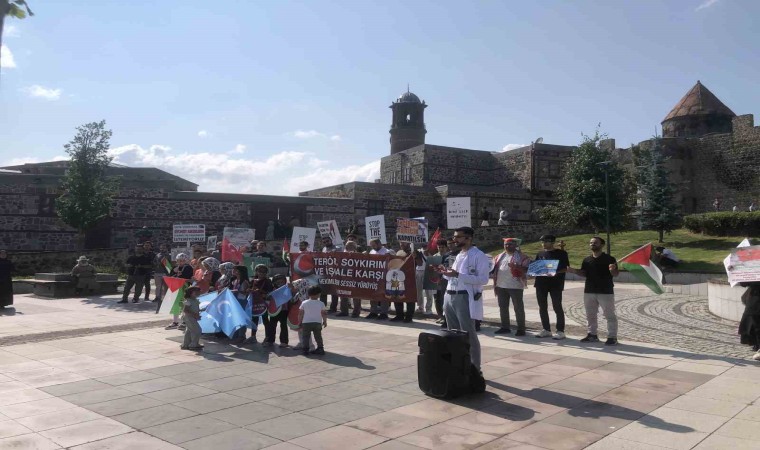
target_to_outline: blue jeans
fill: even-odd
[[[447,293],[444,298],[444,313],[446,318],[447,328],[450,330],[454,329],[458,330],[467,331],[470,343],[470,354],[472,363],[479,371],[481,366],[481,349],[475,326],[475,320],[471,319],[469,307],[469,294],[449,294]]]

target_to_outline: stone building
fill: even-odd
[[[564,164],[573,152],[574,146],[544,144],[540,139],[528,146],[505,152],[494,152],[426,144],[425,102],[407,90],[391,105],[390,154],[382,158],[380,179],[376,183],[354,182],[301,192],[297,197],[197,192],[197,184],[155,168],[133,168],[113,165],[108,174],[121,178],[121,185],[109,217],[86,235],[87,248],[126,247],[134,242],[136,231],[145,226],[153,230],[155,242],[170,242],[173,223],[204,223],[209,235],[221,235],[224,226],[256,228],[258,237],[263,237],[269,222],[278,218],[285,223],[295,222],[312,228],[321,220],[336,219],[343,230],[354,222],[363,233],[364,216],[385,214],[389,238],[394,234],[393,226],[397,217],[428,217],[432,228],[445,228],[444,208],[448,197],[470,197],[474,225],[479,223],[484,208],[494,217],[503,209],[508,211],[512,230],[527,238],[541,233],[545,228],[536,222],[536,210],[554,200],[553,193],[561,181]],[[737,116],[703,85],[699,81],[664,119],[662,146],[666,153],[683,213],[709,211],[716,196],[726,210],[735,204],[744,207],[753,201],[760,205],[760,127],[755,127],[751,115]],[[78,234],[55,216],[55,201],[67,162],[51,162],[0,168],[0,246],[15,251],[72,250],[77,247]],[[616,149],[621,161],[630,161],[630,150]],[[610,138],[600,144],[614,149],[615,142]],[[652,141],[642,141],[640,147],[652,146]]]

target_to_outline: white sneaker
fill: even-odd
[[[758,361],[760,361],[760,351],[758,351],[754,354],[753,359],[753,360]]]
[[[541,330],[540,332],[535,334],[534,336],[538,338],[542,338],[551,337],[552,335],[552,333],[550,331],[546,330]]]
[[[557,331],[552,337],[552,339],[557,340],[561,340],[566,338],[565,333],[560,331]]]

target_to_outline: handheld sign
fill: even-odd
[[[544,276],[548,277],[552,277],[556,275],[557,269],[559,264],[559,260],[536,260],[529,265],[527,275],[534,277],[540,277]]]

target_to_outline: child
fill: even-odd
[[[308,299],[308,292],[310,288],[316,285],[312,279],[308,278],[302,278],[294,281],[289,285],[293,294],[293,298],[290,302],[289,308],[298,308],[300,304]],[[315,350],[316,346],[314,342],[311,338],[307,341],[304,340],[303,328],[299,328],[298,331],[299,342],[294,348],[295,350],[302,349],[307,349]]]
[[[310,342],[312,332],[317,343],[317,349],[312,352],[316,355],[325,355],[322,336],[322,328],[326,328],[327,324],[327,313],[325,304],[319,300],[322,290],[319,286],[314,286],[308,289],[308,299],[300,305],[299,319],[304,335],[304,342]],[[309,355],[309,348],[303,348],[303,355]]]
[[[250,292],[257,298],[265,299],[274,289],[272,282],[268,277],[268,266],[259,263],[254,269],[254,277],[251,283]],[[251,337],[244,341],[245,344],[253,344],[257,343],[256,336],[258,322],[259,318],[254,316],[252,319],[255,326],[251,331]],[[263,321],[265,326],[268,322],[268,313],[265,313]]]
[[[199,342],[201,335],[201,328],[199,324],[200,316],[200,303],[198,299],[201,289],[195,286],[187,288],[185,292],[185,297],[183,309],[183,319],[186,326],[184,341],[180,348],[184,350],[200,351],[204,348]]]
[[[277,324],[280,323],[280,347],[287,347],[289,341],[287,320],[288,316],[288,306],[290,302],[287,302],[282,305],[279,313],[273,316],[269,316],[269,314],[265,312],[264,321],[266,335],[264,345],[266,347],[270,347],[274,345],[275,338],[276,334]],[[286,276],[277,273],[272,279],[273,288],[276,289],[286,285]],[[270,299],[269,301],[274,301]]]

